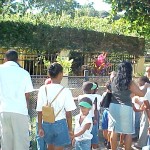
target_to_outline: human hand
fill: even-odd
[[[143,111],[147,110],[146,109],[146,106],[143,104],[142,104],[139,109]]]
[[[70,138],[73,139],[74,138],[74,134],[73,131],[69,131]]]
[[[41,129],[39,129],[38,133],[40,137],[44,137],[44,131],[41,127]]]

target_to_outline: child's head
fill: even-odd
[[[83,115],[88,115],[89,112],[92,106],[92,102],[90,98],[86,97],[83,97],[80,101],[79,103],[80,109]]]
[[[88,82],[84,82],[82,88],[84,93],[87,94],[93,94],[94,90],[97,89],[97,84],[87,81]]]
[[[138,81],[139,86],[143,86],[146,82],[149,83],[149,81],[148,77],[144,76],[143,76],[139,78]]]
[[[93,83],[96,84],[96,88],[94,89],[92,94],[95,94],[98,90],[98,83],[96,82]]]

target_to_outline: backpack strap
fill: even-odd
[[[49,104],[51,107],[51,104],[55,101],[58,96],[62,91],[65,87],[63,87],[54,98]],[[47,99],[47,104],[48,106],[48,102],[47,91],[47,86],[45,86],[45,91]]]

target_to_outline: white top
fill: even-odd
[[[144,100],[148,100],[150,103],[150,91],[147,91],[144,97]]]
[[[0,112],[10,112],[17,113],[25,115],[28,115],[27,105],[25,95],[25,93],[28,93],[33,91],[33,87],[30,75],[27,71],[20,67],[19,66],[18,64],[12,61],[9,61],[1,65],[0,66]]]
[[[80,141],[90,139],[92,139],[93,135],[91,133],[93,125],[93,122],[91,116],[89,115],[86,116],[81,125],[80,124],[79,122],[81,114],[77,114],[79,115],[75,116],[75,125],[74,134],[75,134],[81,131],[83,128],[87,123],[91,123],[91,125],[89,129],[90,130],[87,130],[81,135],[77,137],[75,137],[75,140]]]
[[[102,96],[101,95],[96,93],[97,94],[93,94],[95,98],[96,96],[97,98],[97,109],[100,110],[100,104],[102,100]]]
[[[69,111],[71,111],[77,108],[76,107],[74,100],[73,101],[73,97],[71,92],[68,88],[64,88],[52,104],[52,107],[54,107],[54,111],[55,115],[61,110],[61,111],[56,118],[55,121],[63,119],[66,119],[66,113],[64,112]],[[62,85],[58,84],[50,84],[46,85],[41,86],[38,93],[37,106],[36,110],[38,111],[42,111],[42,106],[45,106],[47,103],[47,98],[48,96],[48,102],[51,102],[63,87]],[[47,87],[47,97],[46,98],[45,86]]]
[[[87,97],[90,98],[93,104],[91,110],[89,111],[89,115],[92,117],[94,117],[94,113],[95,107],[94,103],[96,96],[97,98],[97,108],[99,111],[100,107],[100,103],[102,99],[102,96],[98,94],[82,94],[84,95],[79,95],[78,98],[79,103],[80,101],[83,97]]]

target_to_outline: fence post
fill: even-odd
[[[85,69],[84,72],[84,81],[89,81],[89,76],[88,78],[89,72],[90,71]]]

